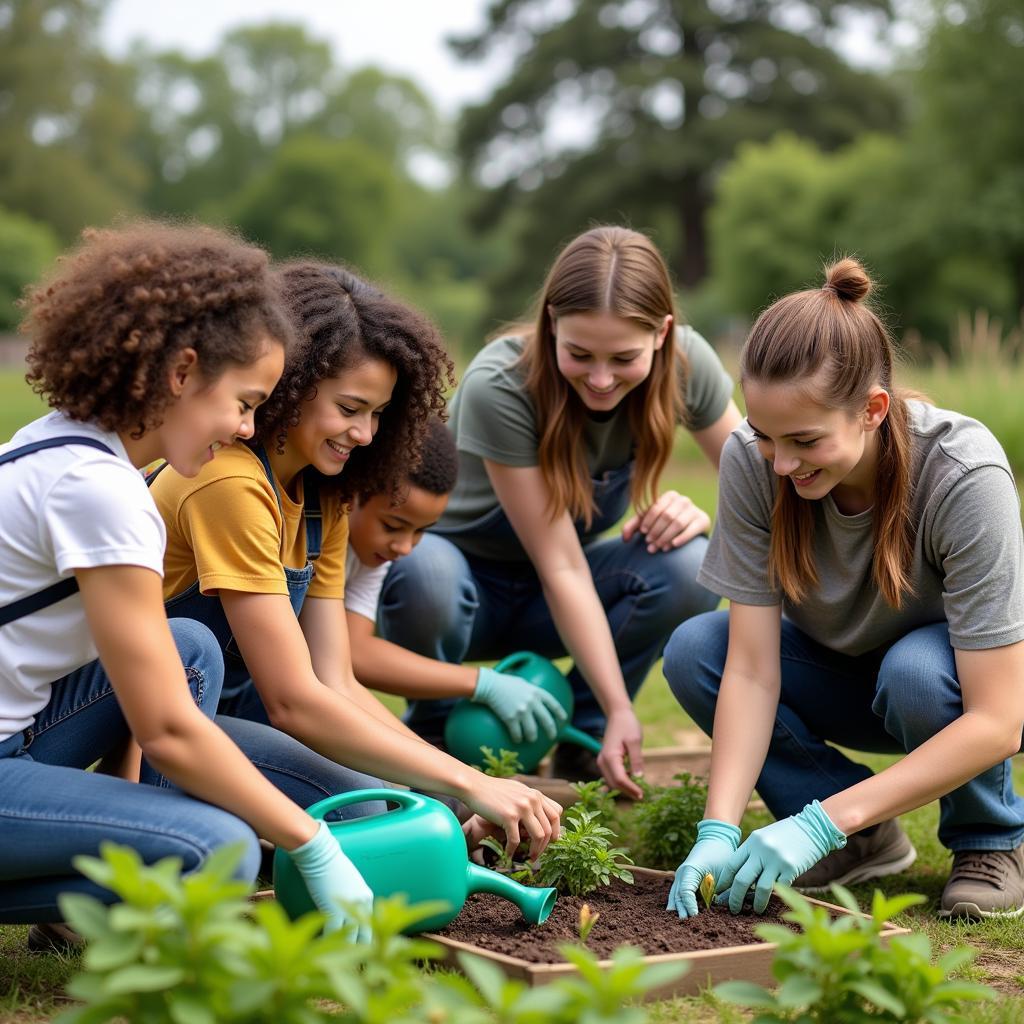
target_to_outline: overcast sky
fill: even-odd
[[[504,69],[499,58],[481,65],[460,63],[450,54],[444,42],[446,35],[470,33],[483,23],[484,0],[178,0],[156,9],[150,0],[112,0],[100,32],[107,48],[120,55],[134,39],[141,38],[154,48],[181,48],[193,56],[210,53],[225,30],[244,24],[261,24],[273,19],[303,23],[313,35],[330,41],[341,66],[348,70],[370,63],[413,78],[447,114],[467,101],[484,98]]]

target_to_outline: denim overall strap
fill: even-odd
[[[71,576],[0,608],[0,626],[4,625],[50,606],[78,592],[79,587],[75,577]],[[96,439],[73,435],[65,435],[38,441],[12,449],[0,455],[0,465],[6,464],[38,451],[75,444],[92,447],[112,455],[116,454],[110,447]]]
[[[588,528],[580,518],[573,523],[581,542],[585,545],[619,521],[629,507],[630,487],[635,464],[632,458],[623,465],[605,472],[599,477],[592,477],[592,493],[596,509],[594,517]],[[429,532],[450,539],[458,546],[460,536],[486,534],[488,538],[507,541],[511,548],[523,550],[501,503],[476,520],[456,526],[431,526]],[[506,569],[515,562],[501,562]],[[522,554],[523,560],[528,560],[524,550]]]
[[[219,597],[201,594],[198,581],[184,591],[164,603],[168,618],[183,617],[192,618],[204,623],[214,634],[224,654],[225,675],[221,701],[236,697],[251,685],[251,676],[232,632]],[[297,618],[301,610],[306,592],[314,574],[314,565],[307,557],[307,564],[301,570],[283,566],[290,604]],[[315,541],[316,555],[320,553],[320,540],[319,493],[315,485],[311,493],[316,503],[313,532],[311,536],[310,517],[306,517],[307,547]],[[253,452],[259,457],[274,492],[283,518],[283,510],[280,493],[265,451],[261,446]],[[164,467],[162,466],[147,479],[150,483]],[[309,483],[308,476],[303,484]]]

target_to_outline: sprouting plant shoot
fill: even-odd
[[[539,859],[539,866],[535,876],[539,885],[554,885],[562,891],[575,896],[582,896],[600,886],[608,886],[613,878],[632,884],[633,877],[627,866],[634,863],[623,847],[612,847],[611,842],[616,838],[612,830],[600,825],[594,813],[574,807],[567,812],[560,836],[549,844]]]
[[[600,916],[599,912],[592,911],[589,904],[585,903],[580,907],[578,926],[578,931],[580,942],[585,944],[593,928]]]
[[[518,754],[514,751],[501,748],[496,756],[492,748],[482,745],[480,749],[484,763],[483,773],[496,778],[509,778],[522,773],[523,767]]]
[[[716,886],[716,882],[714,877],[711,873],[707,873],[703,878],[699,887],[699,891],[704,901],[706,907],[710,909],[715,894]]]

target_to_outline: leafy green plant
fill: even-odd
[[[523,767],[517,752],[501,748],[496,756],[493,749],[483,744],[480,749],[484,762],[483,773],[498,778],[509,778],[522,773]]]
[[[791,909],[783,918],[800,926],[799,933],[781,925],[759,925],[756,930],[764,940],[778,944],[772,970],[780,985],[773,991],[747,981],[723,982],[713,990],[723,1000],[760,1011],[753,1024],[792,1022],[803,1024],[863,1024],[881,1022],[925,1022],[935,1024],[965,1020],[957,1011],[961,1003],[992,998],[995,994],[984,985],[947,978],[949,974],[973,960],[974,951],[965,947],[955,948],[933,963],[929,938],[921,932],[893,937],[885,946],[879,936],[888,919],[925,899],[918,895],[901,895],[888,898],[875,891],[870,916],[861,916],[856,902],[846,888],[832,886],[836,900],[853,913],[835,918],[788,887],[776,886],[776,891]]]
[[[643,799],[635,805],[633,821],[636,837],[633,848],[639,862],[647,867],[665,870],[675,870],[696,841],[697,824],[703,818],[707,795],[706,783],[684,772],[673,776],[679,785],[655,786],[639,780],[644,793]]]
[[[613,877],[632,884],[633,876],[625,865],[634,863],[624,848],[611,846],[611,841],[616,838],[612,830],[600,824],[593,812],[574,807],[569,809],[559,837],[550,843],[541,855],[534,876],[535,883],[542,886],[555,886],[571,895],[582,896],[602,885],[608,885]]]
[[[147,867],[133,850],[104,843],[101,858],[76,858],[76,867],[95,882],[112,890],[123,901],[110,907],[87,895],[69,894],[61,898],[62,912],[87,941],[82,970],[70,983],[68,992],[83,1003],[59,1015],[59,1024],[104,1024],[115,1020],[143,1024],[321,1024],[331,1021],[349,1024],[475,1024],[494,1019],[506,1024],[571,1024],[583,1020],[601,1024],[644,1024],[646,1012],[626,1004],[683,973],[681,965],[644,966],[639,950],[618,950],[607,972],[585,948],[565,947],[562,954],[577,966],[581,976],[532,990],[476,957],[460,955],[460,963],[468,978],[420,969],[441,953],[436,943],[404,936],[403,931],[440,910],[436,902],[409,907],[402,898],[376,900],[372,912],[350,911],[371,926],[372,941],[355,945],[342,933],[318,934],[325,918],[316,912],[292,922],[274,902],[249,903],[247,886],[231,878],[242,851],[227,847],[213,855],[201,870],[183,879],[176,858]]]
[[[571,787],[578,797],[574,806],[594,813],[602,824],[610,825],[614,819],[616,811],[615,797],[619,795],[619,790],[609,790],[602,780],[571,782]]]

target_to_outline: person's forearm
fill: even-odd
[[[951,792],[1009,756],[1005,723],[980,714],[965,713],[900,760],[872,777],[822,801],[822,806],[835,825],[847,835],[922,806]]]
[[[749,679],[730,671],[727,664],[721,684],[715,714],[707,801],[705,817],[738,825],[765,761],[777,711],[779,695],[779,676],[762,681]]]
[[[273,724],[324,756],[348,767],[414,788],[439,792],[463,799],[480,773],[422,740],[388,712],[389,720],[367,719],[367,711],[353,699],[321,685],[306,691],[301,700],[278,710],[272,718]]]
[[[151,765],[187,793],[230,812],[250,824],[260,837],[286,849],[293,849],[311,839],[317,826],[302,809],[267,781],[223,731],[203,715],[196,713],[167,733],[147,739],[141,743],[142,751]],[[216,765],[216,771],[210,771],[210,765]]]
[[[542,579],[543,591],[556,628],[567,651],[589,685],[606,715],[610,717],[617,710],[631,708],[631,701],[625,687],[617,654],[605,611],[596,592],[588,567],[568,569],[555,572]]]
[[[366,688],[359,680],[353,678],[340,682],[334,689],[340,694],[348,698],[379,722],[419,742],[425,742],[411,730],[373,695]]]
[[[355,675],[363,685],[380,691],[405,697],[411,700],[468,697],[472,696],[476,687],[478,671],[475,667],[444,663],[415,653],[377,636],[352,640],[352,658]]]

